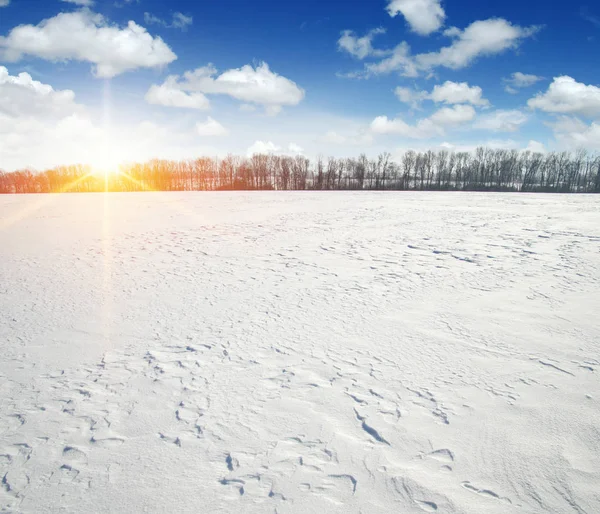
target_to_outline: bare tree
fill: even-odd
[[[465,152],[454,153],[445,149],[417,153],[411,150],[404,153],[397,164],[386,151],[373,160],[362,154],[357,158],[340,159],[329,157],[326,163],[319,157],[313,168],[308,158],[257,154],[248,159],[228,154],[224,159],[206,157],[178,161],[154,159],[144,163],[131,163],[121,166],[120,173],[105,176],[93,174],[90,166],[78,164],[57,167],[41,172],[25,169],[12,172],[0,171],[0,193],[28,193],[160,190],[164,191],[270,189],[286,190],[325,189],[365,189],[478,190],[540,192],[600,192],[600,156],[581,149],[574,152],[551,152],[546,154],[504,149],[488,149],[480,147],[472,154]]]

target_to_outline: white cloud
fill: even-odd
[[[362,37],[358,38],[353,31],[347,30],[343,31],[338,41],[338,48],[340,51],[344,51],[359,59],[363,59],[369,56],[380,56],[386,53],[375,49],[372,46],[372,41],[374,36],[387,32],[382,28],[378,28],[372,30]]]
[[[0,153],[2,157],[2,167],[9,171],[30,165],[38,169],[44,169],[58,165],[85,163],[96,165],[115,165],[123,161],[145,161],[155,157],[162,158],[182,159],[193,158],[199,155],[214,155],[214,149],[200,146],[195,132],[189,128],[171,127],[148,121],[137,123],[124,123],[111,127],[95,123],[88,113],[73,114],[54,122],[44,121],[34,118],[13,120],[5,130],[5,123],[0,113]]]
[[[2,166],[19,166],[24,158],[36,160],[45,148],[54,148],[58,155],[66,147],[77,143],[76,138],[71,137],[78,129],[87,128],[85,110],[83,106],[76,103],[74,91],[68,90],[56,90],[50,85],[34,80],[27,72],[14,76],[10,75],[6,67],[0,66],[0,155],[2,155]]]
[[[121,120],[112,124],[95,122],[92,113],[85,106],[76,102],[75,94],[69,90],[56,90],[50,85],[34,80],[26,72],[11,76],[5,67],[0,66],[0,167],[8,171],[28,166],[41,169],[63,164],[86,163],[93,164],[124,160],[145,160],[155,157],[181,159],[206,154],[214,155],[214,149],[201,147],[198,143],[198,137],[192,126],[183,126],[179,119],[170,126],[164,122],[160,125],[147,121],[140,123]]]
[[[564,133],[577,133],[586,131],[587,126],[584,122],[579,119],[574,117],[564,116],[560,116],[554,121],[548,123],[548,126],[552,127],[555,132]]]
[[[443,25],[446,16],[444,10],[440,4],[440,0],[390,0],[387,7],[388,13],[393,17],[399,14],[402,14],[413,31],[421,35],[428,35],[440,29]]]
[[[497,54],[509,49],[517,48],[523,39],[536,33],[539,29],[535,27],[524,28],[500,18],[496,18],[474,22],[462,31],[455,32],[452,36],[454,40],[452,44],[435,52],[417,55],[415,58],[420,68],[429,69],[440,66],[452,69],[460,69],[468,66],[479,57]]]
[[[593,122],[589,125],[577,118],[565,116],[560,116],[556,122],[548,124],[553,128],[555,138],[561,147],[569,149],[585,148],[591,150],[600,150],[600,123]]]
[[[431,100],[436,103],[445,103],[450,105],[467,103],[477,106],[486,107],[490,105],[488,100],[482,97],[483,93],[482,89],[478,86],[470,86],[465,82],[459,83],[447,81],[443,84],[434,86],[430,94],[426,91],[420,91],[404,87],[397,87],[394,91],[395,95],[401,102],[409,104],[414,108],[418,106],[423,100]]]
[[[271,154],[279,152],[281,148],[270,141],[265,142],[263,141],[257,141],[248,148],[247,153],[248,156],[251,156],[255,154]]]
[[[196,130],[199,135],[207,137],[210,136],[225,136],[229,134],[229,131],[220,123],[209,116],[205,122],[198,122],[196,125]]]
[[[201,93],[188,93],[178,88],[175,78],[170,77],[161,85],[152,85],[146,94],[145,99],[148,103],[156,105],[161,105],[169,107],[176,107],[202,110],[206,110],[210,108],[210,103],[207,97]]]
[[[370,63],[365,66],[367,74],[384,74],[401,70],[402,74],[407,77],[416,77],[419,75],[419,71],[414,60],[411,56],[410,46],[406,42],[402,42],[393,49],[390,56],[377,63]]]
[[[508,78],[504,78],[503,81],[506,85],[505,86],[505,91],[509,93],[513,94],[517,93],[517,89],[529,87],[533,85],[539,81],[543,80],[543,77],[538,76],[531,74],[526,74],[519,72],[515,72]]]
[[[256,111],[256,106],[251,104],[241,104],[239,108],[241,112],[252,112]]]
[[[429,96],[430,99],[437,103],[445,103],[449,104],[468,103],[479,106],[489,106],[489,100],[482,98],[482,89],[478,86],[469,86],[467,82],[458,83],[450,81],[446,81],[443,85],[436,85]]]
[[[467,67],[481,57],[499,54],[507,50],[518,48],[524,38],[530,37],[538,31],[540,27],[520,27],[500,18],[476,21],[463,30],[454,28],[445,31],[445,35],[453,39],[452,44],[433,52],[419,54],[412,56],[409,45],[404,41],[396,47],[390,56],[376,63],[370,63],[365,66],[367,74],[382,74],[397,71],[407,77],[416,77],[422,72],[429,72],[438,67],[443,67],[455,70]]]
[[[395,134],[416,139],[424,139],[436,136],[443,136],[447,127],[460,125],[472,120],[476,114],[475,109],[469,105],[456,105],[452,107],[444,107],[433,113],[430,117],[419,120],[415,125],[410,125],[403,120],[398,118],[394,119],[389,119],[385,116],[376,117],[371,123],[370,128],[371,132],[377,134]]]
[[[536,153],[546,153],[546,149],[545,145],[540,142],[534,140],[530,140],[525,150]]]
[[[399,86],[395,88],[394,93],[398,100],[409,105],[414,108],[417,108],[422,101],[428,98],[429,94],[425,91],[418,91],[414,89]]]
[[[560,76],[555,78],[545,93],[540,93],[528,101],[528,106],[533,109],[539,109],[545,112],[552,113],[580,115],[586,117],[593,117],[600,116],[600,88],[592,85],[587,85],[577,82],[571,76]]]
[[[56,91],[49,85],[36,81],[27,73],[21,73],[17,76],[11,76],[6,67],[0,65],[0,112],[11,117],[35,117],[39,118],[67,116],[79,111],[82,107],[75,103],[75,95],[73,91],[69,90]]]
[[[476,113],[473,107],[469,105],[455,105],[452,107],[443,107],[430,116],[429,120],[435,124],[442,126],[458,125],[473,120],[475,117]]]
[[[394,134],[417,139],[429,138],[437,134],[434,126],[426,120],[419,121],[415,126],[408,124],[400,118],[390,119],[386,116],[377,116],[371,123],[370,128],[373,133],[378,134]],[[444,131],[438,131],[437,135],[442,135]]]
[[[347,139],[345,136],[341,135],[336,132],[332,130],[330,130],[323,136],[319,139],[323,142],[333,144],[342,144],[346,143]]]
[[[148,12],[144,12],[144,20],[146,24],[156,24],[161,25],[167,28],[178,28],[184,31],[193,23],[193,17],[182,14],[184,13],[177,12],[173,13],[171,22],[167,22],[167,21]]]
[[[149,25],[152,24],[156,24],[165,26],[168,25],[166,21],[159,17],[148,12],[144,12],[144,22]]]
[[[183,76],[170,76],[164,84],[170,89],[175,89],[185,93],[224,94],[246,103],[252,103],[264,106],[267,114],[272,115],[279,113],[282,107],[288,105],[292,106],[296,105],[304,98],[305,92],[293,81],[275,73],[270,70],[268,64],[263,62],[255,68],[249,64],[237,69],[230,69],[217,76],[217,69],[211,64],[192,71],[185,72]]]
[[[292,142],[287,145],[287,147],[281,147],[275,144],[271,141],[265,141],[257,140],[247,150],[247,155],[250,157],[256,154],[290,154],[299,155],[304,154],[304,149],[297,144]]]
[[[171,26],[175,28],[179,28],[184,30],[193,23],[193,17],[185,15],[179,12],[174,12]]]
[[[177,57],[161,38],[150,35],[145,29],[132,21],[124,28],[109,24],[102,15],[84,9],[73,13],[61,13],[52,18],[44,20],[37,25],[21,25],[12,29],[7,37],[0,37],[0,59],[9,62],[17,62],[25,56],[32,56],[52,61],[75,60],[93,63],[93,73],[100,78],[110,78],[130,70],[141,68],[158,68],[174,61]]]
[[[523,124],[529,120],[528,116],[519,110],[497,110],[482,117],[474,124],[474,128],[499,132],[517,132]]]
[[[440,149],[444,149],[455,152],[474,152],[477,148],[482,147],[490,149],[519,150],[523,149],[523,146],[521,142],[510,139],[503,140],[499,139],[493,139],[491,140],[483,140],[460,144],[457,144],[449,142],[444,142],[437,146]],[[423,149],[436,148],[429,145]]]
[[[0,8],[3,7],[5,7],[9,5],[10,4],[10,0],[0,0]]]
[[[453,26],[448,28],[443,31],[443,35],[450,38],[457,37],[461,35],[461,29],[455,26]]]
[[[94,0],[60,0],[63,2],[75,4],[79,6],[90,7],[94,4]]]
[[[420,101],[421,95],[419,91],[416,91],[410,88],[399,86],[395,88],[394,93],[401,102],[409,104],[414,103]]]
[[[263,62],[255,68],[249,64],[237,69],[230,69],[215,77],[217,70],[211,65],[184,74],[184,86],[192,90],[197,90],[209,94],[227,94],[241,101],[269,105],[297,105],[304,97],[305,93],[296,83],[271,71],[267,63]]]

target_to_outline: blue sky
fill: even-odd
[[[113,162],[154,157],[185,158],[202,155],[247,154],[258,151],[349,156],[362,152],[373,155],[386,150],[397,156],[407,149],[444,148],[467,151],[478,145],[539,151],[585,148],[600,151],[600,81],[595,57],[600,49],[600,6],[538,0],[493,2],[422,0],[325,1],[283,2],[275,0],[217,2],[141,0],[0,0],[0,169],[10,170],[26,166],[41,168],[64,162]]]

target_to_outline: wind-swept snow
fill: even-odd
[[[295,512],[600,513],[600,203],[593,196],[359,193],[176,193],[3,196],[0,201],[0,509],[9,512]]]

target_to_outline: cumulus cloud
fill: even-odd
[[[493,131],[496,132],[517,132],[523,124],[529,120],[528,116],[519,110],[497,110],[489,114],[485,115],[478,119],[473,128]]]
[[[457,104],[469,104],[482,107],[486,107],[490,105],[488,100],[484,98],[482,89],[478,86],[471,86],[465,82],[460,83],[447,81],[443,84],[434,86],[430,94],[426,91],[420,91],[404,87],[397,87],[394,91],[397,98],[402,102],[411,105],[413,108],[418,106],[423,100],[430,100],[436,103],[444,103],[452,105]]]
[[[419,91],[411,88],[399,86],[395,88],[394,93],[400,102],[405,103],[409,105],[414,108],[418,108],[421,102],[429,97],[428,93],[425,91]]]
[[[446,81],[443,85],[436,85],[429,96],[430,99],[437,103],[445,103],[450,104],[467,103],[478,106],[488,106],[490,102],[482,97],[483,92],[480,86],[470,86],[465,82],[458,83],[450,81]]]
[[[440,4],[440,0],[390,0],[387,6],[388,13],[393,17],[402,14],[413,31],[421,35],[428,35],[438,30],[443,26],[446,15],[444,10]]]
[[[528,151],[536,153],[546,153],[546,148],[544,144],[540,142],[534,140],[530,140],[525,150]]]
[[[379,50],[375,50],[372,45],[372,41],[375,36],[387,32],[382,28],[378,28],[370,31],[363,37],[357,37],[353,31],[347,30],[343,31],[338,41],[338,48],[340,51],[344,51],[359,59],[363,59],[369,56],[383,56],[386,52]]]
[[[600,116],[600,88],[592,85],[588,85],[578,82],[573,78],[569,76],[560,76],[555,78],[545,93],[539,93],[528,101],[528,106],[533,109],[538,109],[550,113],[580,115],[586,117],[595,117]]]
[[[407,42],[402,42],[393,49],[390,56],[376,63],[370,63],[365,66],[366,74],[386,74],[395,71],[401,71],[402,74],[407,77],[417,77],[420,71],[414,59],[411,55],[410,47]]]
[[[169,77],[162,85],[152,85],[145,96],[145,100],[149,103],[155,105],[203,110],[210,109],[210,102],[204,94],[200,93],[188,93],[180,89],[173,77]]]
[[[542,80],[543,80],[543,77],[531,74],[526,74],[519,72],[515,72],[508,78],[504,78],[503,81],[505,84],[505,91],[512,94],[516,94],[518,89],[529,87]]]
[[[435,112],[427,118],[421,119],[414,125],[409,124],[400,118],[390,119],[386,116],[381,116],[377,117],[371,122],[370,131],[376,134],[395,134],[416,139],[424,139],[436,136],[444,136],[446,127],[461,125],[474,119],[476,114],[475,109],[469,105],[456,105],[452,107],[444,107]]]
[[[184,74],[185,82],[190,89],[212,94],[226,94],[244,102],[250,102],[259,104],[280,106],[287,105],[297,105],[305,96],[304,90],[292,81],[271,71],[267,63],[263,62],[255,68],[249,64],[237,69],[230,69],[215,77],[217,70],[210,65]]]
[[[62,144],[72,145],[75,140],[69,137],[79,129],[87,129],[85,108],[75,102],[75,93],[70,90],[56,90],[50,85],[34,80],[28,73],[21,73],[15,76],[11,75],[6,67],[0,66],[0,155],[2,155],[2,166],[9,166],[25,156],[35,159],[42,148],[50,142],[54,142],[55,150],[60,151],[60,137],[66,137]]]
[[[16,76],[11,76],[7,68],[0,65],[0,113],[12,117],[33,117],[44,118],[48,116],[53,117],[64,117],[81,110],[81,106],[75,103],[75,93],[70,90],[54,90],[52,86],[36,81],[27,73],[21,73]]]
[[[296,143],[292,142],[285,147],[278,146],[271,141],[267,141],[257,140],[247,150],[248,157],[258,154],[284,154],[301,155],[304,153],[304,149]]]
[[[161,25],[167,28],[178,28],[184,31],[193,23],[193,17],[185,15],[180,12],[176,12],[172,14],[172,18],[170,22],[167,21],[148,12],[144,12],[144,20],[146,24],[156,24]]]
[[[257,154],[271,154],[279,152],[281,148],[270,141],[264,142],[266,141],[257,141],[249,147],[247,151],[247,155],[250,156]]]
[[[207,137],[212,136],[224,136],[228,135],[229,131],[220,123],[211,117],[209,116],[205,122],[198,122],[196,125],[196,130],[199,135]]]
[[[429,120],[435,124],[442,126],[458,125],[473,120],[476,114],[474,108],[468,105],[456,105],[452,107],[443,107],[430,116]]]
[[[458,31],[451,36],[454,40],[452,44],[437,51],[418,55],[414,58],[422,69],[429,69],[440,66],[452,69],[460,69],[468,66],[479,57],[497,54],[509,49],[517,48],[523,39],[531,36],[538,31],[539,27],[530,27],[526,28],[515,25],[501,18],[496,18],[474,22],[462,31]]]
[[[420,122],[415,126],[410,125],[400,118],[390,119],[386,116],[377,116],[371,123],[370,128],[373,133],[378,134],[395,134],[418,139],[430,137],[432,134],[427,126],[421,122]]]
[[[189,126],[182,126],[182,120],[177,120],[172,126],[145,121],[140,123],[123,120],[112,125],[95,121],[92,112],[76,101],[75,94],[70,90],[57,90],[50,85],[35,80],[27,73],[11,75],[6,67],[0,66],[0,167],[8,171],[28,166],[40,169],[62,164],[107,162],[107,157],[115,162],[123,160],[146,160],[154,157],[182,159],[208,153],[213,155],[216,149],[199,146],[197,133]]]
[[[527,27],[516,26],[501,18],[475,21],[463,30],[454,27],[445,31],[444,35],[453,39],[451,44],[433,52],[411,55],[410,47],[406,42],[402,42],[393,49],[391,54],[378,62],[366,64],[365,69],[367,75],[374,74],[383,74],[396,71],[407,77],[415,77],[424,72],[431,73],[434,68],[443,67],[455,70],[466,68],[481,57],[499,54],[505,51],[518,48],[524,39],[533,36],[540,28],[535,26]]]
[[[10,116],[0,113],[0,155],[2,155],[2,168],[9,170],[25,166],[34,166],[44,163],[59,164],[60,159],[68,158],[68,162],[77,162],[77,158],[72,158],[79,148],[83,136],[90,134],[90,127],[93,127],[86,115],[74,113],[61,118],[40,118],[30,115]],[[93,136],[98,136],[97,131]]]
[[[181,76],[170,76],[163,85],[170,89],[178,90],[184,93],[222,94],[230,96],[247,104],[257,104],[265,107],[267,114],[274,115],[280,112],[282,106],[295,106],[304,98],[305,92],[293,81],[271,71],[267,63],[263,62],[257,66],[246,65],[240,68],[227,70],[219,75],[216,68],[212,64],[195,70],[186,72]]]
[[[549,124],[553,129],[555,138],[560,146],[568,149],[583,148],[591,150],[600,150],[600,123],[593,122],[589,125],[577,118],[566,116],[561,116],[554,122]]]
[[[37,25],[21,25],[12,29],[6,37],[0,37],[0,59],[9,62],[17,62],[25,56],[32,56],[51,61],[75,60],[93,63],[93,74],[102,78],[111,78],[122,73],[140,68],[158,68],[174,61],[177,57],[169,47],[160,37],[153,37],[144,28],[131,21],[123,28],[111,24],[101,15],[86,9],[71,13],[61,13],[52,18],[44,20]]]

